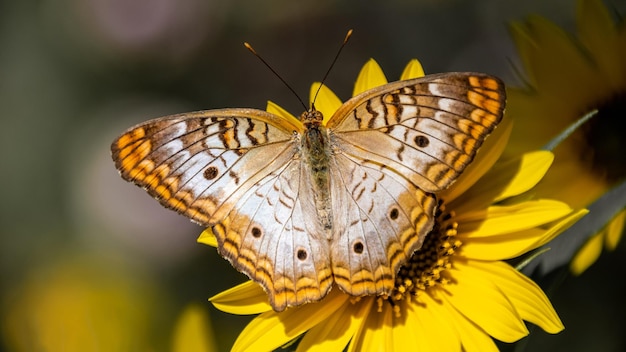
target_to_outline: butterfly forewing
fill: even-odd
[[[275,116],[259,110],[245,109],[225,109],[168,116],[135,126],[120,136],[112,145],[112,155],[123,178],[144,188],[165,206],[181,213],[206,226],[215,222],[214,215],[220,208],[236,201],[235,196],[254,185],[255,181],[293,157],[293,129],[286,129]]]
[[[370,159],[392,167],[399,172],[406,175],[424,191],[436,192],[449,186],[472,160],[483,141],[501,120],[505,103],[505,93],[503,83],[495,77],[477,73],[448,73],[428,76],[416,79],[391,83],[363,93],[351,99],[342,106],[329,121],[328,126],[336,135],[341,149],[365,159]]]

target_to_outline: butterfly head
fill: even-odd
[[[315,127],[321,126],[323,119],[323,114],[319,111],[315,109],[314,105],[312,105],[311,109],[302,113],[300,117],[301,122],[307,127],[308,127],[317,126]]]

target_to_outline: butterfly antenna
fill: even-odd
[[[314,104],[319,93],[333,67],[337,61],[341,52],[346,45],[352,34],[353,30],[349,29],[345,37],[343,42],[337,52],[335,56],[323,78],[316,92],[312,101],[311,108],[314,109]]]
[[[249,43],[245,42],[244,41],[244,46],[253,54],[268,68],[273,72],[275,76],[279,78],[283,83],[296,97],[302,105],[303,106],[305,110],[309,110],[307,106],[296,92],[278,73],[259,55],[252,47]]]

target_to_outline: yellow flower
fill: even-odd
[[[61,259],[50,259],[27,275],[21,283],[10,290],[3,297],[3,311],[7,313],[2,318],[2,331],[7,350],[16,351],[143,351],[154,350],[154,336],[150,333],[154,326],[154,307],[167,305],[156,292],[158,288],[145,277],[131,272],[116,259],[108,257],[102,257],[94,253],[76,255],[69,252],[63,255]]]
[[[562,200],[574,207],[587,207],[605,193],[626,179],[626,160],[623,155],[626,145],[624,137],[624,120],[626,112],[626,25],[624,21],[615,24],[601,0],[579,0],[577,14],[578,36],[574,39],[554,24],[538,16],[529,17],[525,23],[512,23],[512,33],[526,72],[529,87],[509,89],[507,113],[515,120],[516,127],[512,134],[507,150],[513,155],[543,147],[563,130],[594,109],[599,112],[553,149],[555,156],[555,164],[534,191],[538,195]],[[626,211],[622,210],[595,236],[591,237],[571,263],[570,267],[573,273],[580,274],[598,258],[603,244],[609,249],[615,248],[623,231]]]
[[[557,333],[564,328],[546,296],[538,286],[502,260],[514,258],[545,243],[583,215],[586,211],[574,211],[564,203],[547,199],[531,200],[514,197],[533,187],[543,176],[554,158],[548,151],[530,152],[505,162],[495,163],[505,146],[512,124],[505,118],[502,123],[486,141],[477,157],[454,185],[439,196],[441,202],[435,227],[428,235],[424,244],[398,272],[395,291],[389,296],[352,297],[335,288],[322,301],[297,307],[278,313],[273,311],[262,288],[251,280],[215,296],[209,300],[219,309],[233,314],[259,314],[242,332],[233,347],[233,351],[272,350],[301,337],[296,350],[343,351],[347,346],[350,351],[374,349],[387,350],[452,351],[461,349],[482,351],[497,350],[492,337],[505,342],[517,341],[529,333],[523,321],[529,321],[550,333]],[[355,86],[354,94],[387,82],[379,66],[371,59],[363,68]],[[324,86],[316,102],[317,108],[329,117],[341,105],[340,100]],[[400,79],[407,79],[423,75],[420,63],[413,59]],[[197,241],[216,246],[214,237],[206,230]],[[294,118],[270,102],[267,109],[286,118]],[[313,93],[319,85],[313,85]]]
[[[189,304],[183,311],[178,318],[175,327],[173,338],[171,352],[184,352],[188,351],[201,352],[210,352],[217,351],[215,340],[209,317],[205,308],[197,304]]]

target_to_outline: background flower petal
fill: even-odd
[[[211,327],[211,323],[207,312],[205,308],[197,304],[191,304],[181,313],[176,324],[173,339],[172,352],[185,352],[189,351],[200,352],[208,352],[217,351],[213,332]]]
[[[578,38],[586,49],[588,54],[592,56],[593,60],[605,81],[605,83],[611,85],[613,90],[620,90],[623,86],[623,79],[626,75],[624,62],[624,58],[619,54],[618,49],[620,47],[618,35],[614,22],[608,10],[600,0],[584,0],[578,2],[577,13]]]
[[[602,251],[604,232],[600,231],[589,238],[585,244],[579,250],[570,263],[570,268],[571,272],[575,275],[579,275],[583,272],[592,264],[597,260],[600,255]]]
[[[616,247],[624,232],[624,227],[626,223],[626,209],[621,211],[611,220],[607,226],[606,230],[605,245],[608,250],[614,250]]]
[[[527,46],[524,56],[528,56],[525,67],[529,72],[533,72],[534,86],[544,94],[565,102],[576,101],[585,101],[588,95],[588,91],[603,94],[605,90],[602,82],[604,78],[599,76],[587,59],[566,33],[560,27],[540,16],[529,16],[525,24],[526,31],[532,38],[532,45]],[[583,90],[577,85],[561,84],[572,77],[576,77],[578,82],[585,82],[586,86]],[[563,60],[564,56],[568,60]]]

